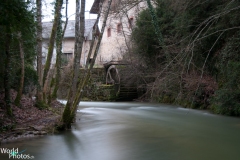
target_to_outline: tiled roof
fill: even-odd
[[[96,21],[96,19],[85,19],[85,28],[84,37],[88,39],[86,40],[92,40],[92,30],[94,25]],[[75,20],[69,20],[68,23],[65,33],[64,38],[74,38],[75,36]],[[51,22],[45,22],[41,23],[43,24],[43,34],[42,34],[44,39],[48,39],[50,36],[52,28],[53,23]]]

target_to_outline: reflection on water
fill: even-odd
[[[215,115],[210,114],[205,111],[200,111],[170,106],[149,104],[133,103],[116,103],[94,102],[81,102],[81,106],[77,113],[76,124],[73,125],[73,129],[60,134],[47,136],[10,143],[2,144],[0,148],[18,148],[22,150],[26,149],[25,154],[34,155],[36,160],[104,160],[216,160],[214,159],[222,160],[239,159],[240,155],[239,149],[240,147],[240,119]],[[7,155],[0,153],[0,160],[9,159]]]

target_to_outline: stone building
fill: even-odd
[[[62,63],[66,65],[67,63],[73,59],[74,55],[75,34],[75,20],[69,20],[68,23],[63,40],[62,44]],[[81,66],[85,66],[87,58],[88,53],[93,36],[94,27],[99,27],[94,25],[96,21],[96,19],[86,19],[85,22],[85,30],[84,35],[85,39],[83,45],[81,59],[80,64]],[[44,65],[47,57],[49,38],[50,36],[53,23],[51,22],[43,22],[43,59],[42,61]],[[53,56],[52,60],[52,64],[53,66],[56,62],[56,49],[54,48]]]
[[[104,31],[97,58],[95,62],[95,66],[99,67],[103,67],[103,63],[104,64],[111,61],[118,61],[122,60],[124,54],[127,53],[130,42],[130,36],[135,23],[136,18],[141,10],[146,9],[146,2],[142,2],[125,0],[112,0],[111,10],[107,20],[107,24]],[[90,47],[91,42],[93,38],[93,31],[94,27],[99,27],[98,31],[101,30],[102,24],[104,19],[104,15],[107,5],[108,0],[95,0],[91,8],[90,13],[93,14],[98,14],[100,8],[100,4],[102,4],[101,14],[99,24],[96,26],[94,26],[96,19],[85,19],[85,32],[84,34],[85,38],[81,58],[81,66],[85,66],[88,52]],[[67,62],[73,59],[75,35],[75,21],[69,21],[63,41],[62,56],[63,62]],[[49,39],[51,32],[52,22],[43,22],[43,64],[45,63],[47,54],[48,44]],[[52,64],[55,64],[56,58],[56,52],[54,48],[54,53],[52,61]],[[98,42],[96,40],[95,44]]]
[[[106,27],[103,36],[99,51],[98,56],[96,61],[100,64],[103,64],[110,61],[118,61],[122,59],[123,55],[127,52],[128,48],[128,45],[130,45],[130,36],[132,32],[132,28],[134,27],[135,21],[140,11],[146,8],[146,2],[142,2],[127,0],[112,0],[112,2],[110,12],[107,21]],[[101,4],[102,4],[101,15],[99,26],[100,30],[104,19],[104,14],[107,7],[108,1],[109,0],[95,0],[90,11],[91,14],[98,14],[100,9]]]

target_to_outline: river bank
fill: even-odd
[[[63,104],[57,101],[53,101],[50,105],[50,107],[46,109],[40,109],[35,106],[35,100],[32,99],[24,95],[21,101],[21,107],[16,106],[12,104],[13,117],[10,117],[5,114],[6,112],[4,108],[0,108],[0,143],[10,141],[16,141],[14,140],[25,138],[39,136],[49,134],[51,134],[55,132],[55,127],[60,121],[61,114],[63,110]],[[1,94],[0,97],[0,104],[4,104],[3,98],[3,94]],[[12,92],[12,97],[14,97],[15,92]]]

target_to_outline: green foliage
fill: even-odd
[[[3,132],[11,130],[15,128],[15,124],[11,124],[9,125],[0,125],[1,126],[0,129],[0,133]],[[1,124],[1,123],[0,122],[0,124]]]
[[[215,96],[212,101],[213,104],[212,107],[215,112],[221,114],[225,114],[229,115],[240,116],[240,54],[239,56],[240,48],[240,31],[237,31],[232,37],[228,39],[228,41],[225,46],[220,55],[219,54],[220,63],[218,63],[219,73],[218,79],[219,83],[219,89],[216,91]]]
[[[174,13],[171,8],[167,8],[168,2],[162,1],[157,7],[156,9],[151,12],[147,9],[141,12],[138,17],[136,22],[136,26],[133,30],[132,37],[134,41],[137,45],[137,50],[136,52],[143,57],[146,61],[147,65],[152,67],[156,67],[157,63],[156,58],[158,58],[160,62],[161,63],[165,61],[164,52],[159,49],[163,46],[160,47],[159,40],[163,44],[166,42],[162,42],[165,37],[160,35],[172,35],[171,30]],[[156,12],[156,18],[155,18],[157,22],[154,21],[155,25],[156,26],[160,26],[160,28],[156,30],[153,24],[151,14],[152,12]],[[160,32],[157,35],[156,32]]]
[[[192,42],[195,38],[195,44],[194,51],[195,53],[193,58],[194,60],[194,64],[198,67],[202,67],[206,59],[207,59],[205,66],[206,66],[206,71],[210,72],[211,74],[216,75],[218,71],[217,67],[218,63],[216,57],[219,52],[225,44],[227,39],[232,36],[233,32],[231,29],[228,31],[229,28],[234,27],[239,24],[240,20],[236,20],[234,25],[226,22],[232,21],[230,20],[235,19],[238,17],[239,10],[234,10],[235,6],[239,6],[239,2],[236,1],[232,2],[224,0],[220,1],[212,0],[211,1],[200,3],[196,5],[188,7],[187,12],[189,18],[191,23],[190,22],[189,32],[192,36]]]
[[[32,67],[32,66],[29,65],[25,66],[24,85],[24,88],[23,93],[27,94],[30,88],[34,89],[38,84],[38,78],[36,70]],[[11,88],[16,89],[18,88],[21,73],[21,69],[19,69],[21,68],[17,69],[15,75],[12,76],[13,80],[13,82]]]
[[[3,64],[6,60],[8,58],[10,59],[11,69],[10,67],[9,78],[10,84],[13,86],[15,82],[16,74],[18,74],[19,68],[21,67],[20,64],[19,42],[17,36],[20,32],[23,45],[25,65],[29,65],[29,66],[33,67],[36,54],[35,50],[36,38],[35,15],[34,10],[31,6],[29,1],[26,2],[22,0],[12,0],[10,1],[0,1],[0,27],[1,31],[0,38],[0,54],[1,58],[0,63]],[[4,75],[4,71],[7,69],[1,64],[0,71],[1,75]],[[6,46],[9,45],[10,50],[9,57],[6,56],[5,51],[6,53]],[[3,76],[1,76],[0,81],[0,89],[4,88],[3,83]],[[11,41],[7,44],[6,43],[6,37],[11,36]]]
[[[0,26],[3,27],[10,27],[10,30],[13,35],[13,38],[16,38],[16,34],[21,31],[23,41],[24,43],[24,48],[28,48],[24,50],[27,62],[29,62],[33,63],[33,56],[29,56],[28,54],[34,54],[35,50],[33,50],[36,39],[35,34],[36,30],[35,23],[34,17],[35,19],[34,10],[30,10],[30,3],[22,0],[15,0],[11,1],[1,1],[0,4],[1,15],[0,16]],[[3,32],[3,35],[7,33]]]
[[[132,35],[135,42],[138,46],[138,50],[135,52],[137,52],[145,58],[147,58],[147,63],[150,64],[151,62],[155,57],[156,48],[153,46],[156,46],[158,44],[155,38],[155,36],[154,29],[151,23],[151,18],[149,13],[146,9],[146,11],[141,12],[139,16],[139,20],[137,20],[136,24],[137,26],[133,31]],[[144,20],[141,20],[142,19]]]
[[[240,116],[240,80],[240,28],[239,9],[240,1],[222,0],[208,0],[210,1],[201,0],[197,1],[193,0],[157,0],[155,11],[157,16],[155,20],[159,26],[159,29],[162,34],[168,52],[172,59],[175,58],[171,64],[166,64],[162,49],[159,45],[158,41],[152,21],[149,9],[142,11],[136,21],[136,26],[133,31],[132,37],[135,45],[134,51],[143,58],[149,68],[155,68],[158,73],[158,77],[155,81],[153,87],[149,89],[151,93],[152,100],[169,103],[176,102],[184,105],[188,107],[201,108],[209,108],[209,104],[216,113]]]

